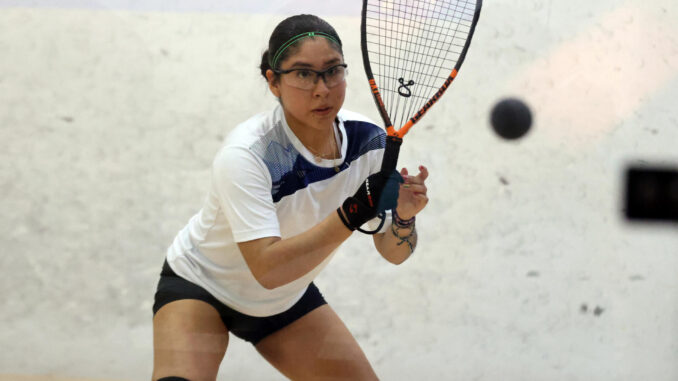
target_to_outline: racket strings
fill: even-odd
[[[477,0],[367,0],[365,21],[367,48],[374,78],[381,90],[387,112],[394,126],[401,126],[435,94],[451,74],[464,50],[471,31]]]
[[[433,29],[426,30],[428,33],[442,36],[443,44],[427,44],[425,54],[433,57],[433,61],[436,65],[428,65],[428,67],[421,71],[418,80],[428,86],[433,88],[433,84],[438,84],[448,76],[448,70],[440,70],[445,68],[445,64],[447,57],[447,52],[454,52],[451,47],[455,44],[455,39],[459,31],[460,19],[453,16],[451,21],[447,23],[443,21],[442,24],[449,29],[434,25]],[[423,106],[423,104],[416,105],[412,102],[409,109],[404,115],[410,115]],[[459,3],[454,3],[455,9],[442,7],[442,9],[457,16]],[[417,43],[426,44],[426,43],[421,36]],[[452,62],[456,65],[457,60],[455,58]],[[455,55],[458,59],[459,52]],[[442,19],[438,18],[435,20],[439,21]],[[447,43],[447,50],[444,48]],[[468,3],[464,2],[462,6]]]
[[[451,8],[445,6],[445,3],[437,3],[427,2],[428,7],[424,9],[420,7],[415,7],[415,9],[420,15],[422,10],[425,16],[432,18],[431,22],[423,24],[422,33],[418,33],[414,42],[420,49],[414,54],[418,61],[425,64],[420,68],[414,82],[430,86],[430,84],[444,80],[448,70],[443,71],[439,69],[444,68],[444,45],[437,43],[431,45],[430,41],[441,40],[447,43],[450,36],[449,31],[455,30],[453,27],[455,20],[454,16],[451,24],[443,22],[441,27],[441,18],[444,10],[446,14],[456,14],[456,9],[451,12]],[[404,115],[410,115],[424,104],[411,103],[410,107],[406,112],[399,114],[403,116],[398,123],[403,124]],[[425,88],[420,86],[419,93],[422,93]],[[412,66],[410,63],[408,69],[413,70]],[[449,40],[452,43],[453,39]],[[427,62],[431,64],[426,65]]]

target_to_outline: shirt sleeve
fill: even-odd
[[[264,164],[245,148],[228,146],[221,149],[214,161],[212,167],[212,181],[224,214],[231,226],[235,242],[243,242],[266,237],[280,237],[280,228],[271,192],[272,181],[269,173]]]

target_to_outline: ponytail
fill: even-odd
[[[270,63],[269,54],[269,50],[266,50],[263,54],[259,68],[260,68],[261,75],[267,80],[266,73],[268,70],[272,70]]]

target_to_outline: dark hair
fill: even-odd
[[[294,37],[307,32],[320,32],[332,37],[336,42],[327,37],[327,39],[336,49],[340,53],[343,55],[341,40],[335,30],[330,24],[318,17],[313,15],[303,14],[289,17],[278,24],[270,36],[268,48],[263,54],[260,66],[261,75],[266,79],[266,74],[267,70],[274,70],[278,68],[283,61],[295,52],[299,45],[304,39],[299,40],[286,48],[278,58],[275,67],[272,67],[274,56],[280,48]],[[313,39],[319,37],[309,37]]]

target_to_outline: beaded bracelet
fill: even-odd
[[[415,216],[408,220],[404,220],[400,218],[400,217],[397,213],[395,207],[392,211],[393,222],[397,227],[402,228],[409,228],[415,223],[416,217],[417,216]]]

